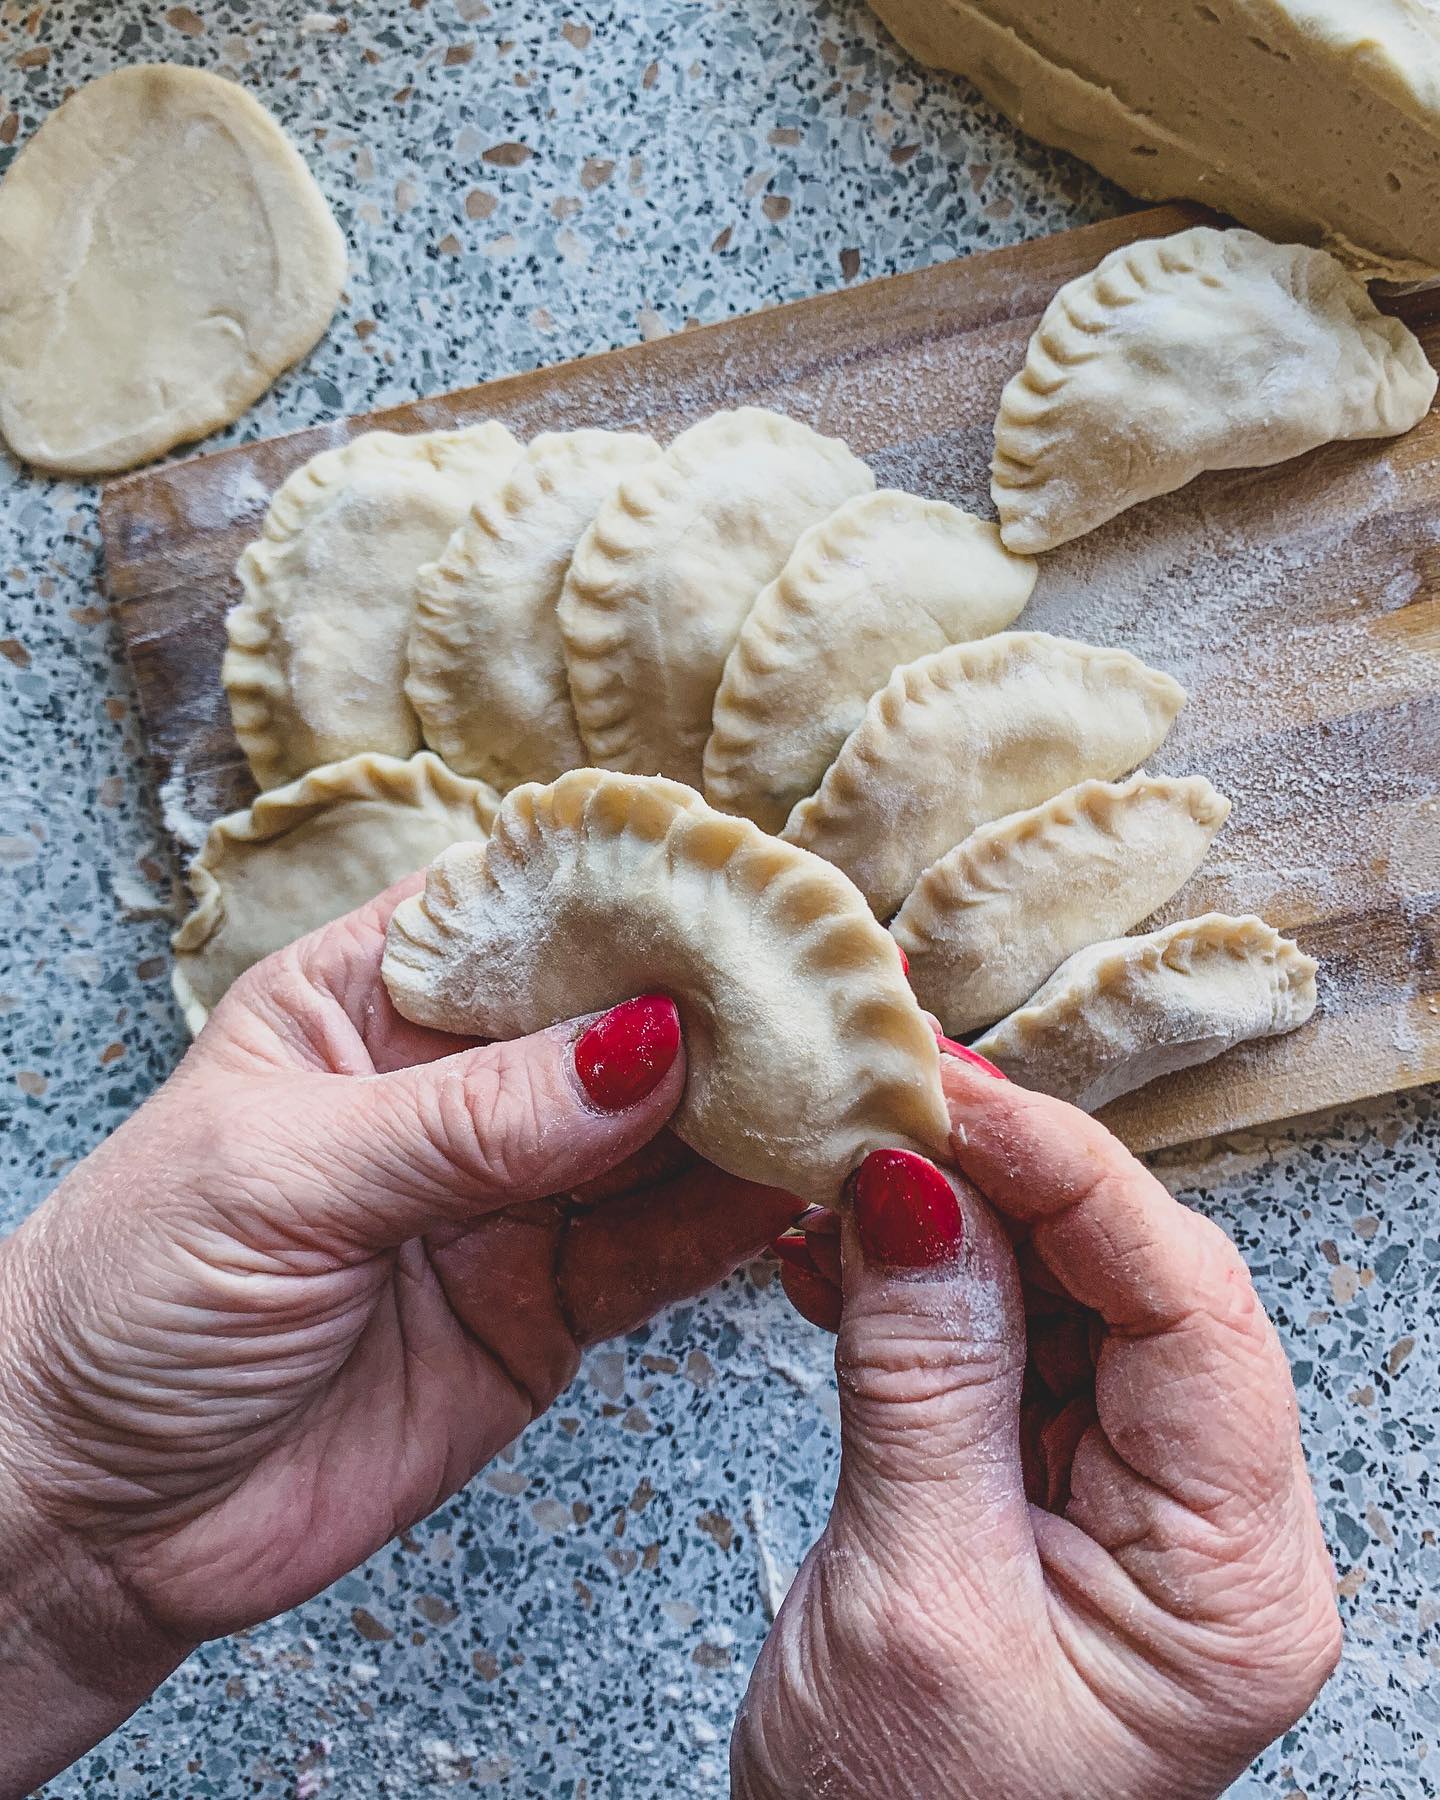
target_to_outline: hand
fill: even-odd
[[[1289,1367],[1238,1254],[1221,1230],[1178,1204],[1096,1121],[949,1055],[942,1058],[959,1180],[904,1152],[876,1152],[862,1167],[844,1228],[830,1215],[781,1245],[786,1289],[810,1318],[837,1327],[843,1466],[831,1519],[787,1598],[753,1675],[732,1746],[736,1800],[937,1800],[1210,1800],[1308,1706],[1336,1663],[1340,1638],[1331,1574],[1301,1453]]]
[[[0,1250],[0,1488],[11,1573],[0,1570],[0,1637],[7,1667],[0,1689],[0,1794],[26,1790],[113,1727],[193,1645],[303,1601],[439,1504],[547,1407],[574,1375],[582,1345],[631,1329],[663,1305],[704,1288],[756,1251],[800,1210],[793,1198],[719,1174],[660,1132],[684,1088],[684,1057],[674,1005],[662,998],[630,1003],[588,1028],[564,1025],[519,1042],[478,1049],[410,1025],[395,1013],[378,975],[386,921],[414,881],[261,964],[237,984],[167,1086],[73,1174]]]

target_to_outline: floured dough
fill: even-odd
[[[174,990],[192,1032],[197,1032],[237,976],[275,950],[365,902],[454,843],[484,840],[499,800],[486,785],[455,775],[437,758],[424,751],[406,761],[371,753],[312,771],[288,787],[260,795],[249,809],[217,820],[187,874],[196,905],[175,934]]]
[[[927,62],[964,75],[1026,131],[1089,161],[1130,192],[1156,201],[1189,196],[1277,238],[1321,243],[1369,275],[1426,280],[1440,270],[1440,23],[1431,0],[1196,0],[1169,6],[1117,0],[871,0],[905,47]]]
[[[1258,917],[1210,914],[1143,935],[1090,946],[1069,958],[1031,1000],[975,1042],[975,1048],[1023,1085],[1061,1097],[1091,1111],[1159,1076],[1201,1063],[1244,1041],[1294,1030],[1309,1018],[1316,1007],[1316,962]]]
[[[1031,340],[1024,368],[1005,387],[996,426],[992,489],[1005,544],[1015,551],[1045,551],[1098,526],[1137,502],[1175,490],[1205,470],[1272,465],[1334,440],[1384,437],[1411,429],[1428,410],[1438,381],[1417,339],[1401,322],[1378,313],[1362,285],[1323,251],[1270,243],[1248,231],[1201,228],[1124,247],[1056,294]]]
[[[576,715],[593,762],[637,774],[662,773],[699,788],[713,702],[726,657],[757,594],[777,575],[800,534],[854,494],[874,488],[874,476],[844,445],[786,417],[751,407],[713,415],[678,436],[661,458],[626,477],[579,541],[558,607]]]
[[[623,475],[661,454],[649,436],[590,429],[540,435],[530,444],[500,488],[482,498],[452,537],[440,559],[419,572],[406,690],[426,741],[455,769],[487,779],[503,790],[523,780],[548,780],[587,761],[572,706],[555,607],[577,540]]]
[[[1123,650],[1098,648],[1036,632],[1011,632],[942,650],[901,667],[872,699],[815,796],[796,806],[782,835],[844,868],[882,919],[896,911],[923,870],[980,825],[1037,803],[1086,778],[1111,779],[1136,767],[1158,747],[1186,699],[1179,684]]]
[[[154,64],[121,69],[84,86],[42,125],[0,182],[0,432],[19,457],[53,471],[88,475],[127,468],[234,420],[323,334],[339,300],[346,264],[344,241],[308,168],[268,113],[239,86],[201,70]]]
[[[407,757],[421,746],[420,728],[403,686],[417,572],[439,554],[470,507],[499,486],[519,455],[519,446],[502,424],[489,421],[460,430],[404,435],[375,431],[313,458],[288,478],[272,499],[260,539],[245,550],[237,567],[245,598],[228,615],[229,648],[221,669],[237,736],[261,789],[278,786],[311,769],[367,750]]]
[[[711,803],[778,833],[796,802],[813,793],[841,745],[863,716],[866,702],[898,665],[953,643],[981,637],[1010,625],[1029,597],[1036,579],[1036,565],[1003,549],[995,526],[943,502],[881,489],[852,498],[801,537],[777,578],[758,596],[725,663],[704,758],[705,793]]]
[[[982,826],[923,873],[892,924],[892,933],[908,957],[911,985],[922,1005],[937,1015],[950,1036],[967,1036],[1019,1006],[1066,958],[1086,945],[1122,935],[1166,902],[1195,871],[1231,807],[1204,777],[1151,777],[1140,774],[1121,784],[1086,781],[1033,808]]]
[[[522,786],[505,797],[486,847],[454,848],[431,868],[424,893],[401,904],[392,921],[382,974],[399,1011],[416,1023],[488,1037],[512,1038],[648,991],[665,991],[675,999],[683,1021],[688,1077],[673,1128],[696,1150],[729,1172],[832,1205],[847,1175],[871,1148],[893,1144],[945,1155],[950,1127],[939,1085],[937,1046],[904,979],[895,947],[839,872],[742,821],[714,812],[692,791],[670,781],[579,769],[548,787]]]

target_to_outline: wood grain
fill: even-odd
[[[1154,768],[1199,768],[1237,798],[1236,812],[1212,859],[1161,917],[1256,908],[1325,960],[1322,1013],[1292,1037],[1242,1049],[1120,1100],[1104,1115],[1135,1148],[1157,1148],[1440,1078],[1440,421],[1434,415],[1412,435],[1387,445],[1336,446],[1273,470],[1208,477],[1043,566],[1035,625],[1132,647],[1191,681],[1192,704]],[[581,425],[643,428],[664,436],[723,406],[772,406],[847,439],[887,483],[989,510],[987,470],[997,397],[1053,291],[1123,243],[1175,231],[1205,215],[1171,206],[575,362],[133,475],[107,486],[101,511],[109,578],[171,824],[181,832],[248,801],[252,792],[217,679],[237,555],[258,529],[269,494],[305,459],[366,429],[433,430],[498,416],[520,435]],[[1205,657],[1183,604],[1169,620],[1161,607],[1193,555],[1211,606],[1223,600],[1226,562],[1216,546],[1250,569],[1248,598],[1222,656]],[[1095,630],[1096,567],[1125,583],[1134,564],[1134,629]],[[1440,298],[1430,293],[1395,303],[1435,359],[1440,356]],[[1254,579],[1275,543],[1288,547],[1273,595]],[[1324,645],[1346,645],[1328,666]]]

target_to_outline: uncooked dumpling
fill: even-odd
[[[1399,321],[1378,313],[1362,284],[1326,252],[1270,242],[1248,231],[1198,227],[1164,239],[1144,240],[1111,253],[1089,274],[1060,288],[1031,340],[1025,366],[1004,390],[996,426],[992,489],[1006,546],[1021,552],[1045,551],[1093,529],[1137,502],[1176,490],[1205,470],[1270,465],[1335,440],[1387,437],[1410,429],[1426,414],[1438,382],[1416,337]]]
[[[713,708],[713,727],[704,758],[705,793],[711,803],[778,833],[796,802],[813,793],[847,736],[861,722],[866,702],[898,665],[939,649],[1003,629],[1020,613],[1036,582],[1036,565],[1003,549],[996,526],[947,504],[891,489],[856,496],[802,536],[776,579],[758,596],[729,655]]]
[[[670,993],[681,1012],[689,1075],[674,1127],[683,1139],[722,1169],[832,1205],[846,1176],[871,1149],[892,1144],[944,1156],[949,1132],[933,1037],[904,979],[895,946],[839,871],[739,820],[714,812],[691,790],[666,780],[579,769],[547,787],[526,784],[505,797],[487,845],[448,851],[430,870],[425,892],[401,904],[392,920],[382,975],[400,1013],[419,1024],[471,1035],[510,1039],[652,990]]]
[[[324,332],[339,300],[347,260],[343,239],[305,163],[267,112],[238,85],[198,69],[152,65],[120,69],[84,86],[41,126],[0,182],[0,431],[18,456],[49,470],[88,475],[128,468],[223,426],[243,413],[284,368],[305,354]]]
[[[499,489],[481,499],[457,529],[439,559],[419,572],[405,691],[418,716],[425,741],[454,768],[506,789],[524,780],[548,780],[586,761],[571,700],[555,606],[578,538],[624,474],[660,455],[659,445],[646,435],[589,429],[540,435],[529,445]]]
[[[1010,632],[942,650],[901,667],[874,697],[815,795],[794,808],[783,837],[833,861],[850,875],[880,917],[888,918],[907,896],[922,871],[980,825],[1038,803],[1082,780],[1115,778],[1142,763],[1161,743],[1186,698],[1178,683],[1122,650],[1098,648],[1037,632]]]
[[[1070,957],[1030,1001],[976,1041],[974,1048],[1023,1085],[1062,1098],[1090,1111],[1158,1077],[1208,1060],[1244,1041],[1295,1030],[1316,1008],[1316,961],[1255,915],[1234,917],[1213,913],[1146,934],[1091,946]]]
[[[192,1032],[198,1032],[226,990],[245,970],[275,950],[369,900],[400,878],[426,865],[453,843],[484,840],[499,799],[485,784],[457,776],[429,752],[404,761],[371,753],[312,771],[292,785],[260,795],[250,808],[217,820],[187,874],[196,905],[175,934],[174,990]]]
[[[420,748],[422,734],[403,687],[417,571],[437,557],[471,506],[501,484],[521,449],[504,425],[489,421],[460,430],[418,434],[366,433],[338,450],[322,452],[290,476],[272,499],[260,539],[245,550],[237,567],[245,598],[228,615],[229,649],[221,669],[237,736],[261,789],[278,786],[315,767],[369,750],[404,757]]]
[[[1231,807],[1204,777],[1150,777],[1140,773],[1122,784],[1089,780],[1032,809],[983,825],[923,873],[890,928],[909,960],[910,982],[922,1006],[935,1013],[950,1036],[967,1036],[1019,1006],[1069,955],[1091,943],[1123,935],[1166,902],[1195,871]]]
[[[625,478],[580,539],[558,608],[576,714],[592,761],[636,774],[665,774],[699,788],[716,688],[741,624],[759,593],[779,572],[800,534],[854,494],[874,488],[874,476],[844,445],[786,417],[751,407],[711,416],[680,435],[661,458]]]

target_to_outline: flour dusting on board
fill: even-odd
[[[1440,525],[1431,522],[1440,488],[1440,418],[1397,441],[1334,445],[1293,463],[1206,476],[1041,559],[1035,597],[1014,625],[1129,650],[1183,682],[1192,699],[1149,769],[1207,774],[1234,801],[1234,813],[1196,876],[1152,924],[1208,910],[1258,911],[1322,960],[1322,1011],[1305,1029],[1165,1083],[1160,1097],[1116,1120],[1133,1143],[1171,1142],[1160,1131],[1206,1132],[1383,1091],[1440,1071],[1440,791]],[[665,441],[710,412],[739,405],[770,406],[848,443],[882,483],[991,515],[989,472],[998,399],[1054,289],[1162,218],[1157,213],[832,295],[751,320],[521,376],[384,415],[385,429],[451,429],[497,414],[520,436],[581,426],[646,428]],[[155,746],[165,763],[167,823],[192,847],[208,814],[242,804],[250,789],[232,748],[216,666],[190,674],[195,648],[213,642],[232,593],[233,544],[257,530],[282,453],[258,445],[157,473],[158,495],[140,478],[123,486],[113,546],[141,605],[120,607]],[[160,592],[136,549],[193,562],[195,580]],[[345,442],[372,422],[338,420],[304,447]],[[1403,301],[1433,353],[1436,329],[1425,305]]]

